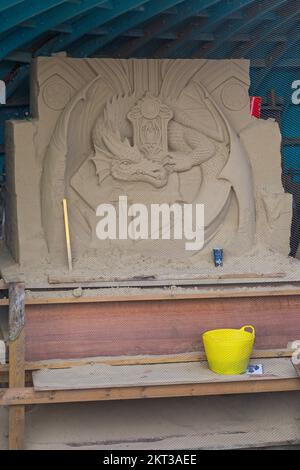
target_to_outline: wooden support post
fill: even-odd
[[[25,383],[25,299],[25,291],[23,283],[11,283],[9,286],[9,388],[13,388],[24,387]],[[9,450],[19,450],[24,448],[25,414],[25,406],[21,405],[10,406],[9,413]]]

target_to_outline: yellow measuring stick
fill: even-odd
[[[72,256],[71,251],[70,232],[69,227],[68,208],[67,201],[64,197],[63,202],[64,224],[65,228],[65,232],[67,251],[68,263],[69,271],[72,271]]]

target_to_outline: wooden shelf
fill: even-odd
[[[170,397],[218,395],[250,393],[256,393],[300,390],[300,381],[290,359],[280,358],[282,359],[266,359],[262,361],[265,368],[265,374],[261,376],[249,376],[245,375],[233,376],[219,376],[208,370],[206,363],[157,364],[150,366],[102,366],[102,373],[98,374],[97,366],[92,366],[82,367],[78,370],[68,369],[68,373],[61,370],[38,371],[35,380],[39,390],[29,387],[6,389],[0,390],[0,405],[21,405],[55,403],[87,402],[92,401]],[[96,373],[91,377],[92,367]],[[60,375],[60,384],[57,376]],[[44,380],[48,376],[48,382]]]

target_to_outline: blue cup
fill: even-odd
[[[223,266],[223,249],[221,248],[214,248],[213,251],[214,263],[216,267]]]

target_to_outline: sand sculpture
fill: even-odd
[[[6,243],[11,257],[22,272],[33,273],[65,272],[67,268],[62,201],[64,197],[68,199],[74,271],[92,277],[118,277],[122,265],[125,278],[135,275],[139,261],[140,272],[160,276],[159,264],[165,267],[164,276],[178,276],[177,270],[193,266],[194,273],[206,264],[211,264],[211,249],[216,246],[223,246],[227,259],[234,257],[245,261],[245,256],[258,246],[287,255],[289,248],[289,232],[291,213],[291,197],[283,192],[281,177],[280,132],[276,122],[253,119],[249,114],[249,63],[245,60],[153,60],[77,59],[55,56],[35,59],[31,82],[31,120],[8,122],[6,132],[7,158],[7,230]],[[95,227],[97,223],[96,208],[101,203],[116,203],[120,195],[126,195],[130,203],[205,204],[205,246],[198,252],[187,252],[184,247],[185,240],[97,240]]]

